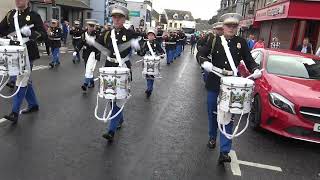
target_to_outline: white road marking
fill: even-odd
[[[178,75],[179,79],[181,79],[186,67],[187,67],[188,63],[185,63],[182,69],[179,73],[179,77]]]
[[[1,119],[0,120],[0,124],[8,120],[4,118],[3,118]]]
[[[280,167],[268,165],[256,163],[245,161],[238,160],[239,164],[250,166],[259,168],[271,170],[275,171],[282,172],[282,169]]]
[[[232,174],[233,172],[233,175],[237,176],[241,176],[241,171],[238,161],[237,156],[235,151],[231,150],[229,154],[231,158],[231,163],[230,163]]]
[[[232,160],[230,164],[233,175],[237,176],[241,176],[241,173],[240,164],[243,165],[259,168],[264,169],[275,171],[282,172],[282,169],[280,167],[268,165],[258,163],[250,162],[246,161],[238,160],[236,153],[234,150],[231,150],[229,154]]]
[[[49,66],[44,65],[40,65],[38,66],[34,66],[32,70],[35,71],[39,70],[48,69],[51,67]]]

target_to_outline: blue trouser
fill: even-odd
[[[115,118],[111,120],[109,125],[109,129],[107,129],[108,132],[112,132],[115,133],[119,124],[122,123],[123,123],[123,112],[122,112],[118,114]],[[115,102],[114,104],[114,107],[112,113],[111,117],[112,116],[115,115],[120,109],[121,108],[117,106]]]
[[[84,85],[85,83],[88,87],[88,85],[93,85],[94,83],[94,77],[92,78],[85,78]]]
[[[60,48],[51,48],[52,54],[52,63],[55,64],[59,64],[60,63],[59,59],[60,53]]]
[[[167,53],[167,62],[168,64],[173,62],[174,58],[175,55],[173,54],[175,53],[174,50],[170,49],[171,50],[167,50],[166,55]]]
[[[154,79],[150,78],[148,78],[147,81],[147,91],[152,92],[153,90]]]
[[[17,113],[21,112],[20,111],[21,106],[24,98],[25,98],[28,104],[28,108],[32,108],[33,107],[38,106],[38,104],[34,90],[32,85],[32,81],[30,79],[26,87],[21,87],[18,93],[14,96],[13,101],[13,105],[12,112]],[[31,67],[32,69],[32,64]]]
[[[216,140],[217,134],[218,129],[217,116],[214,112],[217,112],[217,100],[219,93],[220,92],[211,91],[207,91],[207,98],[208,114],[208,118],[209,134],[209,138],[212,139]],[[231,149],[232,142],[230,139],[226,138],[224,134],[220,133],[220,152],[227,153],[229,153]],[[231,134],[233,129],[233,124],[232,122],[225,126],[227,134]]]

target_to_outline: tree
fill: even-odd
[[[201,18],[197,18],[196,20],[195,18],[196,23],[200,23],[201,22]]]
[[[213,16],[208,22],[209,24],[213,24],[217,22],[218,22],[218,18],[217,15]]]

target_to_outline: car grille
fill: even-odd
[[[303,107],[302,107],[300,110],[300,114],[305,118],[308,120],[309,120],[315,123],[319,123],[320,125],[320,108]]]
[[[320,139],[320,133],[318,132],[313,132],[315,131],[305,129],[301,127],[294,126],[292,127],[286,128],[285,131],[291,134],[300,136],[305,137],[311,138]]]

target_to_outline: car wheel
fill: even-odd
[[[251,121],[250,124],[253,129],[256,130],[260,130],[261,116],[261,112],[262,108],[261,107],[261,103],[260,96],[258,95],[256,95],[254,99],[253,106],[252,104],[251,117],[250,116]]]

